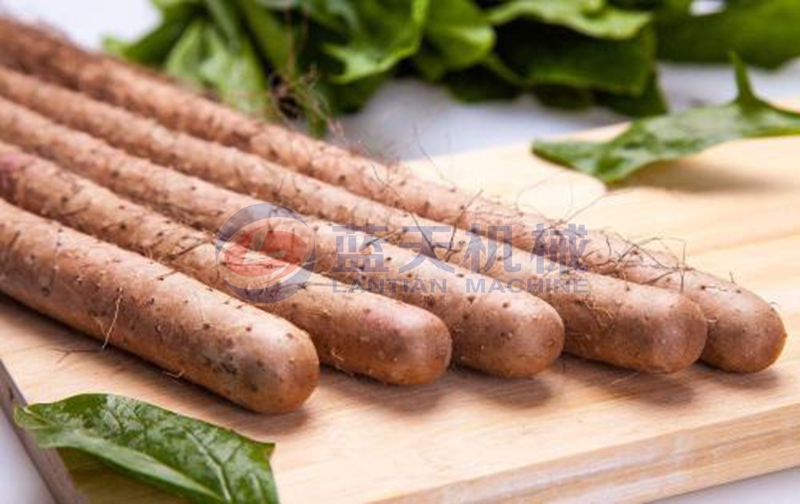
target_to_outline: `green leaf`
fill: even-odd
[[[201,20],[197,20],[188,28],[169,54],[163,66],[167,74],[193,87],[202,88],[204,83],[203,77],[200,71],[201,66],[205,58],[204,39],[205,22]]]
[[[497,26],[521,19],[529,19],[552,25],[559,25],[594,38],[621,40],[630,39],[640,32],[651,20],[650,13],[617,9],[606,5],[604,0],[511,0],[487,11],[490,21]]]
[[[231,431],[126,397],[102,394],[86,394],[71,397],[55,403],[32,405],[15,410],[15,422],[29,433],[38,445],[44,448],[74,449],[97,458],[114,469],[131,477],[199,503],[273,503],[279,501],[269,461],[274,445],[251,440]]]
[[[596,89],[620,94],[639,95],[644,91],[652,76],[655,54],[655,36],[650,28],[644,29],[633,39],[626,41],[603,41],[587,37],[559,27],[521,22],[504,26],[498,33],[497,55],[499,59],[492,67],[511,83],[527,87],[538,85],[559,85],[578,88]]]
[[[540,102],[545,106],[567,110],[579,110],[587,108],[594,104],[594,98],[592,93],[585,89],[554,85],[545,85],[532,88],[533,93]]]
[[[642,94],[637,96],[599,92],[595,93],[595,99],[597,103],[613,110],[618,113],[633,117],[647,117],[665,114],[668,110],[667,104],[661,89],[659,85],[656,73],[654,72],[649,83]]]
[[[500,77],[484,64],[449,74],[445,77],[444,82],[448,90],[456,99],[468,103],[496,100],[506,100],[514,98],[521,93],[520,87],[510,84],[507,80]]]
[[[438,0],[430,4],[425,24],[423,45],[414,57],[413,62],[423,76],[430,80],[439,80],[445,73],[466,68],[480,62],[492,49],[495,39],[494,31],[482,11],[470,0]]]
[[[627,130],[610,141],[596,143],[575,141],[555,142],[537,141],[534,145],[534,153],[544,158],[594,176],[608,182],[618,181],[655,162],[671,160],[694,154],[721,143],[738,139],[800,134],[800,114],[778,108],[760,99],[753,94],[744,64],[734,56],[739,94],[734,101],[727,104],[697,108],[682,112],[634,121]]]
[[[154,6],[161,14],[164,20],[173,20],[178,19],[187,20],[196,14],[203,6],[203,0],[150,0]]]
[[[322,82],[318,84],[318,90],[324,99],[328,109],[337,114],[354,112],[363,107],[366,102],[377,90],[384,82],[389,75],[386,73],[375,75],[344,85]]]
[[[234,50],[239,50],[243,36],[234,5],[228,0],[203,0],[205,6],[217,28],[224,37],[227,44]]]
[[[417,52],[420,45],[429,0],[386,0],[379,2],[351,2],[350,8],[355,14],[346,19],[349,31],[346,43],[327,43],[324,51],[342,65],[342,71],[331,76],[332,81],[339,84],[348,84],[364,78],[387,72],[399,62]],[[330,5],[342,5],[340,1]]]
[[[275,111],[271,106],[270,93],[262,67],[249,41],[243,40],[238,49],[234,49],[226,45],[225,41],[215,29],[206,29],[205,34],[205,43],[209,55],[200,68],[200,73],[205,81],[211,85],[225,102],[240,110],[261,116]]]
[[[265,9],[255,0],[235,0],[242,13],[242,17],[247,25],[260,52],[263,56],[280,75],[294,76],[296,69],[294,64],[296,47],[292,32],[284,28],[272,13]]]
[[[145,65],[158,66],[163,62],[175,44],[179,40],[187,26],[186,19],[171,19],[165,21],[153,30],[134,42],[125,42],[112,37],[104,37],[103,44],[105,50],[125,59]]]
[[[674,61],[717,62],[725,61],[729,52],[734,51],[749,63],[768,68],[775,68],[800,55],[800,0],[741,0],[728,3],[726,8],[716,13],[698,16],[673,16],[659,22],[659,57]]]

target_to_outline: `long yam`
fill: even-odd
[[[702,358],[708,363],[728,371],[753,372],[766,368],[778,358],[785,344],[786,330],[777,312],[763,299],[733,283],[690,267],[668,254],[645,250],[616,236],[600,231],[592,231],[584,238],[587,245],[580,258],[571,257],[561,241],[541,238],[568,233],[567,225],[533,212],[514,209],[482,197],[477,198],[452,188],[416,178],[400,167],[388,166],[275,125],[266,124],[172,85],[112,59],[88,53],[42,29],[3,19],[0,23],[1,60],[6,64],[40,75],[158,120],[170,127],[260,155],[310,176],[346,187],[350,191],[431,219],[464,228],[479,223],[482,227],[514,225],[514,232],[510,239],[516,247],[572,264],[577,262],[595,272],[646,285],[652,285],[682,293],[700,306],[708,322],[708,339]]]
[[[588,358],[631,368],[654,372],[672,372],[685,368],[697,360],[705,342],[706,329],[697,308],[677,294],[624,282],[580,271],[567,270],[548,260],[531,261],[528,254],[518,250],[510,250],[492,241],[481,239],[485,255],[471,253],[470,245],[475,237],[461,230],[446,233],[454,246],[437,252],[440,259],[459,265],[472,262],[472,269],[503,281],[504,285],[526,286],[531,279],[530,290],[556,308],[565,323],[567,351]],[[256,156],[164,128],[157,123],[79,94],[5,69],[0,69],[0,93],[63,123],[103,138],[114,145],[230,189],[292,208],[300,212],[365,228],[374,222],[385,228],[375,234],[397,244],[413,242],[420,229],[431,229],[439,224],[355,195],[341,188],[283,169]],[[508,262],[518,265],[520,271],[507,271]]]
[[[385,297],[369,293],[333,293],[328,278],[312,274],[303,288],[287,299],[257,305],[262,309],[286,319],[310,334],[322,362],[348,372],[366,375],[384,382],[408,385],[432,382],[446,370],[450,360],[452,344],[448,331],[443,322],[429,312]],[[44,160],[24,153],[15,147],[0,142],[0,197],[26,210],[58,221],[74,229],[151,258],[219,290],[232,294],[216,262],[216,249],[211,237],[118,196],[110,191]],[[250,263],[248,273],[257,278],[282,267],[279,261]]]
[[[234,299],[153,261],[38,217],[0,200],[0,290],[30,307],[100,340],[132,353],[249,409],[260,412],[281,412],[299,408],[317,385],[319,365],[313,345],[305,333],[284,320],[238,302]]]
[[[308,228],[300,226],[293,231],[306,242],[316,244],[315,270],[347,284],[355,282],[363,289],[372,281],[386,280],[390,287],[380,289],[381,293],[432,312],[446,323],[453,339],[453,356],[458,363],[504,377],[532,376],[550,365],[563,349],[564,331],[561,320],[553,308],[535,297],[504,292],[469,292],[469,282],[476,285],[483,278],[466,270],[444,271],[428,260],[407,272],[401,268],[418,258],[412,251],[375,242],[375,237],[361,233],[352,233],[360,245],[358,255],[383,257],[384,271],[366,271],[361,267],[339,268],[338,243],[343,235],[336,224],[309,216],[303,216]],[[218,231],[237,211],[265,203],[260,200],[226,190],[203,181],[131,156],[83,133],[64,128],[22,107],[0,99],[0,138],[50,160],[117,193],[152,206],[160,211],[201,230]]]

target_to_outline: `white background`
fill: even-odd
[[[403,159],[446,154],[492,146],[529,141],[534,137],[574,131],[616,122],[622,119],[604,110],[567,112],[544,109],[527,97],[512,102],[469,105],[455,104],[444,91],[410,80],[390,84],[380,91],[363,113],[342,120],[344,135],[348,140],[386,158]],[[81,44],[97,48],[102,35],[111,33],[125,37],[134,37],[157,21],[157,17],[146,0],[0,0],[0,5],[5,11],[56,26]],[[674,504],[719,503],[735,501],[740,504],[769,502],[775,504],[798,502],[800,490],[800,468],[698,492],[664,501]],[[43,504],[53,501],[4,416],[0,416],[0,501],[8,503]],[[734,86],[730,71],[724,67],[713,68],[669,65],[662,68],[662,80],[672,104],[681,109],[696,103],[723,101],[733,96]],[[771,98],[800,97],[800,61],[776,73],[755,72],[753,77],[758,91]]]

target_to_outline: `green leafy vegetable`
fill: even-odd
[[[735,57],[738,97],[733,101],[724,105],[702,107],[670,115],[660,116],[635,121],[626,131],[610,141],[597,143],[576,141],[556,142],[536,141],[533,152],[542,157],[610,182],[618,181],[655,162],[675,159],[696,153],[721,143],[737,139],[800,134],[800,114],[778,108],[758,98],[752,90],[744,64]]]
[[[599,41],[555,26],[515,23],[498,32],[498,56],[508,70],[500,71],[494,66],[501,76],[516,75],[510,82],[527,87],[538,85],[558,85],[601,90],[630,95],[638,95],[644,91],[652,75],[655,50],[655,39],[652,30],[644,30],[630,41]]]
[[[660,23],[659,54],[665,59],[679,61],[724,62],[730,50],[738,53],[746,62],[768,68],[775,68],[800,55],[800,0],[739,0],[734,2],[729,1],[725,9],[716,13],[698,16],[673,16]]]
[[[152,0],[152,3],[161,14],[165,20],[172,20],[179,19],[186,20],[193,16],[203,5],[203,0]]]
[[[586,89],[572,87],[553,85],[542,85],[534,88],[533,93],[541,103],[547,106],[559,108],[567,110],[578,110],[590,107],[595,103],[592,92]]]
[[[423,45],[414,57],[413,62],[423,76],[430,80],[438,80],[448,72],[464,69],[480,62],[488,55],[494,46],[495,34],[484,13],[470,0],[438,0],[430,3],[425,24]]]
[[[471,103],[492,100],[504,100],[518,96],[521,92],[521,88],[500,77],[497,72],[490,67],[491,57],[484,65],[471,67],[467,69],[449,74],[444,80],[448,90],[454,97],[464,102]],[[512,81],[515,76],[511,75]],[[501,72],[503,67],[499,67]]]
[[[178,42],[187,26],[187,21],[183,19],[167,19],[159,26],[139,40],[132,43],[126,43],[112,37],[106,37],[103,42],[104,47],[107,51],[123,58],[135,61],[147,65],[160,65],[171,51],[174,45]]]
[[[358,111],[386,81],[396,76],[417,76],[445,86],[455,97],[467,101],[510,99],[529,92],[546,105],[574,109],[597,104],[636,118],[660,114],[668,110],[658,83],[657,58],[696,61],[721,61],[732,48],[752,63],[773,68],[800,54],[800,0],[725,0],[721,12],[699,16],[692,14],[692,0],[387,0],[376,2],[361,0],[152,0],[161,14],[161,24],[136,42],[106,39],[106,49],[130,60],[156,67],[196,87],[208,88],[236,108],[269,117],[305,118],[312,133],[323,133],[332,115]]]
[[[291,31],[286,29],[270,11],[263,9],[256,0],[236,0],[243,14],[243,18],[248,26],[263,56],[279,74],[294,76],[296,69],[294,63],[294,53],[297,49]]]
[[[208,56],[202,63],[199,69],[199,73],[205,81],[211,83],[220,95],[222,99],[237,108],[255,114],[262,114],[270,112],[267,107],[270,103],[269,92],[266,85],[266,79],[261,65],[249,41],[243,40],[239,45],[239,49],[235,50],[229,46],[215,29],[207,29],[205,33],[205,42],[208,52]]]
[[[226,42],[232,49],[237,50],[241,41],[242,37],[237,14],[232,4],[229,0],[204,0],[205,6],[216,26],[225,38]]]
[[[633,117],[645,117],[665,114],[667,111],[667,104],[658,83],[657,75],[653,73],[648,84],[643,92],[639,95],[629,95],[600,92],[595,93],[595,101],[619,113]]]
[[[200,69],[205,57],[204,37],[205,23],[198,19],[187,29],[168,55],[164,64],[164,68],[167,74],[178,79],[191,86],[201,88],[205,84]]]
[[[38,445],[45,448],[70,448],[93,456],[121,473],[199,503],[276,503],[278,499],[269,461],[274,445],[253,441],[233,432],[132,399],[119,396],[102,394],[85,394],[71,397],[55,403],[33,405],[15,410],[15,422],[31,434]]]
[[[428,6],[428,0],[387,0],[380,2],[354,2],[350,5],[356,14],[344,19],[348,24],[349,39],[343,43],[330,43],[325,46],[325,51],[343,65],[342,71],[332,76],[332,82],[346,84],[386,72],[403,59],[411,56],[417,52],[422,38],[423,28]]]
[[[488,11],[489,18],[493,24],[499,25],[523,18],[530,18],[547,24],[565,27],[587,36],[602,39],[626,40],[632,38],[650,22],[651,18],[648,13],[618,9],[607,6],[603,0],[512,0],[502,4]]]

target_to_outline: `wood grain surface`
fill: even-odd
[[[553,368],[532,380],[506,381],[455,369],[434,385],[412,388],[385,386],[330,371],[324,371],[319,388],[301,411],[273,418],[249,413],[134,358],[99,345],[8,300],[0,297],[0,357],[3,365],[4,405],[51,401],[82,392],[109,392],[125,394],[225,426],[257,438],[277,442],[274,467],[282,500],[287,503],[347,502],[392,500],[414,502],[473,502],[506,499],[576,502],[620,502],[649,500],[794,466],[800,463],[800,225],[800,138],[735,142],[680,162],[653,167],[619,188],[608,189],[595,180],[537,161],[524,145],[418,161],[412,167],[422,174],[587,225],[611,229],[635,240],[649,239],[686,256],[690,264],[736,280],[776,304],[788,327],[790,340],[782,358],[769,371],[745,376],[722,373],[700,365],[674,376],[648,376],[563,357]],[[30,448],[55,494],[67,502],[82,496],[93,502],[140,502],[146,497],[167,502],[171,499],[116,476],[89,460]],[[612,129],[589,133],[593,137],[607,136]]]

